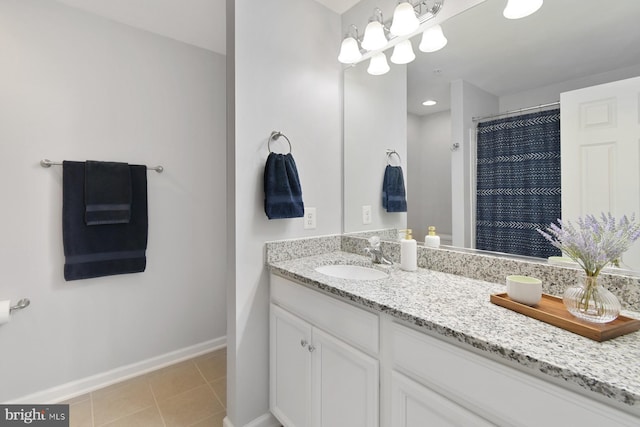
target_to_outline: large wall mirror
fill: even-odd
[[[632,1],[603,2],[592,0],[547,1],[537,13],[519,20],[507,20],[501,15],[507,0],[487,0],[441,23],[449,44],[443,49],[433,53],[418,52],[419,36],[412,40],[416,61],[402,66],[391,64],[391,72],[381,76],[367,75],[368,62],[345,68],[344,143],[344,232],[352,232],[391,228],[412,228],[417,241],[422,241],[429,225],[435,225],[443,243],[459,247],[474,248],[475,134],[478,118],[509,111],[541,106],[559,101],[563,93],[606,83],[640,76],[640,26],[636,23],[640,12],[640,2]],[[389,213],[381,205],[381,192],[384,169],[388,163],[401,165],[405,175],[408,208],[406,213]],[[628,265],[640,271],[640,251],[637,256]],[[436,106],[422,106],[426,99],[437,100]],[[399,155],[388,156],[386,150],[395,150]],[[638,180],[638,170],[629,178]]]

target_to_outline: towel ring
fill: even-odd
[[[394,150],[388,149],[386,150],[387,156],[387,164],[390,165],[391,165],[391,156],[395,154],[398,157],[399,165],[403,164],[400,156],[398,152]]]
[[[293,152],[292,151],[292,146],[290,141],[286,135],[279,131],[272,131],[268,141],[268,150],[271,154],[270,143],[273,139],[274,141],[280,138],[280,137],[284,137],[288,143],[289,145],[289,153]]]

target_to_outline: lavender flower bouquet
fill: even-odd
[[[575,227],[571,222],[558,220],[559,226],[552,223],[545,231],[538,230],[553,246],[559,249],[568,257],[578,263],[585,273],[584,283],[578,289],[574,287],[568,288],[564,295],[563,300],[568,310],[577,317],[587,320],[601,323],[611,321],[619,315],[620,305],[616,297],[603,287],[599,286],[597,280],[601,270],[610,264],[617,266],[622,255],[640,236],[640,224],[635,221],[635,214],[629,220],[625,215],[617,222],[611,214],[606,215],[603,213],[599,221],[594,215],[588,215],[583,218],[579,218]]]

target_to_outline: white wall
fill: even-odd
[[[408,198],[410,202],[407,215],[407,227],[413,229],[415,240],[423,241],[429,226],[433,225],[440,236],[442,244],[450,244],[452,210],[451,209],[451,131],[451,115],[450,110],[423,116],[408,114],[407,160],[408,164]]]
[[[234,97],[229,100],[236,122],[231,124],[229,148],[235,152],[229,155],[235,172],[228,191],[234,193],[235,204],[228,214],[235,217],[235,235],[229,245],[236,249],[229,261],[230,277],[236,276],[228,285],[230,297],[228,358],[233,360],[228,369],[228,418],[234,426],[241,426],[268,413],[268,321],[269,283],[263,257],[264,241],[307,236],[340,233],[342,213],[341,194],[342,123],[341,92],[342,70],[336,59],[340,42],[340,17],[313,0],[276,0],[261,2],[245,0],[226,2],[230,13],[236,12],[227,37],[236,37],[227,48],[229,59],[233,57],[235,70],[229,82],[235,81]],[[317,229],[304,231],[302,218],[267,220],[263,206],[263,172],[267,154],[267,139],[273,130],[282,131],[291,141],[300,177],[305,207],[317,207]],[[284,147],[278,143],[271,146],[275,149]]]
[[[473,185],[475,170],[472,166],[475,150],[475,133],[476,125],[473,121],[473,117],[483,116],[496,113],[498,109],[498,98],[465,81],[458,80],[451,82],[451,109],[452,143],[457,143],[461,146],[451,155],[452,175],[451,187],[452,193],[452,245],[469,248],[475,245],[473,233],[475,220],[472,213],[474,209]]]
[[[499,100],[499,112],[508,111],[560,101],[560,93],[625,79],[635,77],[640,75],[640,63],[639,65],[627,67],[606,72],[565,81],[542,87],[537,88],[522,92],[503,96]]]
[[[0,143],[1,247],[0,299],[29,297],[33,304],[0,328],[0,401],[12,399],[225,336],[225,221],[224,212],[225,64],[225,57],[109,21],[48,0],[3,0],[0,4]],[[56,160],[108,160],[165,165],[165,173],[148,172],[149,224],[148,262],[146,273],[64,282],[61,220],[62,168],[42,169],[37,162],[44,157]]]
[[[382,205],[382,186],[385,169],[388,163],[403,168],[405,184],[407,188],[407,116],[406,67],[394,65],[387,74],[379,76],[370,75],[366,71],[369,63],[365,62],[344,71],[344,220],[344,232],[351,232],[390,228],[405,229],[407,222],[407,214],[400,212],[387,212]],[[372,206],[372,223],[363,224],[362,206]],[[386,149],[396,150],[400,157],[395,156],[387,157]]]

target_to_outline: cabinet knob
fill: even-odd
[[[308,345],[308,348],[309,352],[313,352],[316,348],[312,345]]]
[[[302,339],[300,342],[300,343],[303,348],[306,347],[307,347],[308,343],[306,339]]]

